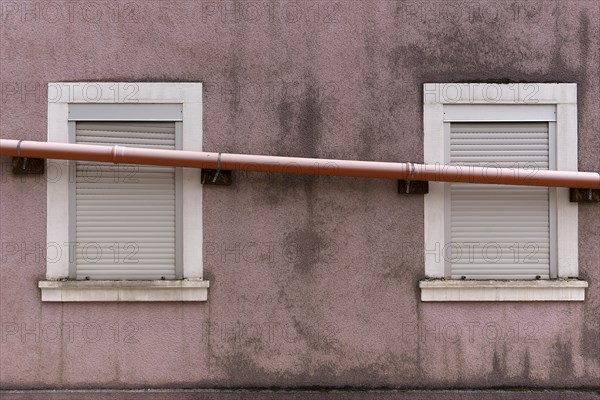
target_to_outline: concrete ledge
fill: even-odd
[[[422,301],[585,301],[585,290],[588,286],[587,281],[573,279],[517,281],[501,280],[459,280],[427,279],[419,282]]]
[[[80,302],[101,301],[105,302],[122,301],[206,301],[209,281],[201,280],[165,280],[143,281],[40,281],[38,285],[42,294],[42,302]]]

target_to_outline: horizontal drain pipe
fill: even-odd
[[[92,145],[0,139],[0,156],[7,156],[100,162],[213,169],[338,176],[394,179],[412,181],[432,181],[558,187],[594,189],[600,189],[600,173],[584,172],[510,168],[459,166],[436,164],[422,164],[288,157],[204,152],[140,148],[121,146]]]

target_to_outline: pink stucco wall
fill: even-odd
[[[579,206],[580,276],[591,284],[584,303],[421,303],[417,282],[423,277],[423,197],[398,195],[393,181],[238,173],[233,187],[204,187],[205,277],[211,281],[208,303],[177,303],[41,303],[37,282],[45,276],[46,179],[11,175],[7,159],[3,159],[0,192],[0,240],[2,244],[0,276],[0,385],[5,388],[270,387],[562,387],[598,386],[600,377],[600,208],[597,204]],[[46,140],[47,113],[46,84],[61,81],[204,81],[204,148],[208,151],[392,161],[423,161],[422,82],[481,81],[574,82],[578,84],[579,170],[600,171],[600,7],[596,1],[460,1],[450,8],[444,1],[140,1],[1,1],[0,37],[0,137]]]

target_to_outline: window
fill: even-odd
[[[55,161],[49,170],[59,168],[60,179],[49,181],[47,187],[47,242],[60,251],[61,257],[48,257],[46,280],[39,283],[43,301],[204,301],[207,297],[208,282],[202,279],[202,186],[198,169],[101,163],[78,161],[63,162]],[[49,85],[49,117],[48,140],[54,142],[202,151],[202,85],[198,83],[59,83]]]
[[[586,282],[578,280],[578,238],[577,203],[569,203],[568,188],[559,188],[431,182],[429,194],[425,196],[425,279],[420,282],[422,301],[513,301],[536,300],[583,300]],[[424,84],[424,155],[426,164],[505,167],[521,169],[525,179],[534,179],[536,169],[577,170],[577,117],[575,84]]]

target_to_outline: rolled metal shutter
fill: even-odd
[[[450,269],[451,279],[521,279],[550,278],[550,212],[549,189],[544,187],[451,183],[449,187],[450,201],[450,224],[449,228],[450,242],[444,250]],[[450,123],[450,163],[454,165],[487,166],[548,169],[550,158],[549,130],[548,123]]]
[[[170,167],[127,165],[118,165],[103,163],[77,162],[75,184],[76,242],[76,279],[134,279],[174,279],[176,266],[176,168]],[[104,122],[76,122],[76,143],[118,145],[160,149],[176,149],[175,122]]]

